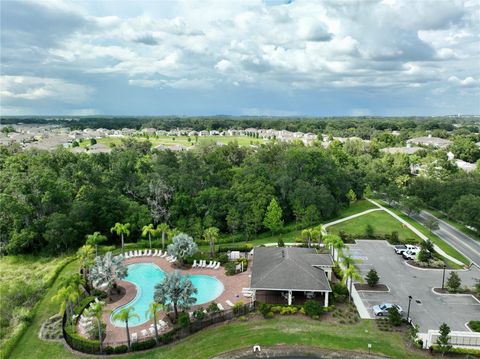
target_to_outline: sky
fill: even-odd
[[[480,114],[480,0],[400,0],[264,1],[257,0],[189,1],[71,1],[48,0],[34,1],[0,0],[1,22],[0,115],[186,115],[315,116],[350,116],[371,115],[384,116]]]

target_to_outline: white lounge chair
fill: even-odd
[[[129,259],[130,258],[128,254],[129,253],[125,253],[124,257],[126,258],[124,259]]]
[[[136,332],[133,332],[131,335],[131,340],[135,342],[138,341],[138,336]]]
[[[207,265],[206,260],[203,260],[202,268],[206,268]]]
[[[152,254],[152,256],[156,256],[158,252],[158,248],[157,250],[156,248]]]
[[[192,268],[196,268],[197,267],[197,263],[196,259],[195,259],[192,265]]]
[[[149,329],[149,331],[151,335],[155,335],[155,327],[153,325],[153,323]]]
[[[217,270],[220,268],[221,263],[219,262],[217,262],[216,267],[215,265],[214,269]]]
[[[151,256],[152,254],[152,250],[149,250],[147,254],[147,256]]]
[[[219,303],[217,303],[217,306],[219,310],[224,311],[224,307]]]
[[[141,330],[141,333],[143,337],[147,337],[148,335],[148,331],[146,329],[142,329],[144,330]]]
[[[142,254],[140,255],[145,256],[147,255],[147,250],[143,250],[141,252]]]
[[[206,268],[211,268],[215,265],[213,263],[215,262],[211,261],[210,261],[208,265],[207,264]]]
[[[234,305],[230,300],[226,300],[227,305],[229,305],[231,307],[235,306]]]
[[[129,251],[129,256],[131,259],[134,255],[134,251]]]
[[[168,325],[165,321],[161,320],[158,321],[158,322],[161,328],[166,328]]]
[[[138,257],[140,256],[140,251],[138,250],[135,251],[135,256]]]
[[[162,250],[159,250],[157,254],[158,257],[159,255],[159,258],[162,254]]]
[[[171,263],[173,263],[177,261],[177,257],[173,257],[168,261]]]
[[[166,250],[163,255],[160,257],[166,257],[168,254]]]

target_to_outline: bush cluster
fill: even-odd
[[[312,318],[317,317],[318,317],[323,313],[323,309],[321,305],[318,301],[314,300],[307,300],[304,305],[303,307],[306,315],[312,317]]]
[[[135,342],[131,344],[131,350],[134,351],[139,351],[148,349],[153,348],[156,344],[156,343],[155,339],[151,338],[153,339],[148,339],[143,341]]]

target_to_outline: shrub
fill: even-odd
[[[253,249],[253,245],[248,243],[247,244],[239,245],[227,245],[225,246],[223,245],[219,247],[218,252],[241,251],[239,252],[249,252]]]
[[[110,346],[108,346],[103,349],[105,354],[111,355],[109,354],[114,354],[114,348]]]
[[[318,316],[323,312],[321,304],[318,301],[314,300],[307,300],[304,305],[303,307],[306,315],[311,316],[309,317]]]
[[[247,321],[247,320],[246,316],[239,316],[237,319],[240,321]]]
[[[121,346],[114,347],[114,352],[115,354],[119,354],[126,353],[128,350],[128,346],[126,345],[119,345]]]
[[[224,265],[224,266],[226,273],[227,276],[235,275],[236,273],[236,267],[234,262],[229,262]]]
[[[398,233],[397,231],[392,231],[390,237],[390,243],[393,244],[399,244],[400,242],[399,238]]]
[[[74,307],[74,311],[73,309],[75,315],[79,315],[82,314],[86,307],[90,305],[89,304],[95,300],[95,297],[93,296],[89,296],[85,298],[80,302],[79,306]]]
[[[237,304],[236,302],[232,308],[233,311],[236,315],[240,313],[244,312],[244,308],[245,306],[243,302],[244,301],[238,301]]]
[[[332,289],[334,301],[338,303],[341,303],[345,302],[348,297],[349,294],[347,286],[340,283],[336,283],[332,285]]]
[[[265,318],[267,317],[268,313],[274,313],[271,310],[271,305],[264,303],[260,303],[258,310]]]
[[[285,247],[285,243],[283,239],[281,238],[279,238],[277,242],[277,246],[280,247]]]
[[[193,317],[198,320],[201,320],[205,318],[205,313],[203,308],[202,307],[193,312]]]
[[[83,337],[79,335],[74,332],[71,326],[66,326],[65,331],[68,337],[67,341],[73,349],[86,353],[91,354],[100,354],[100,342],[97,340],[90,340]]]
[[[224,264],[228,262],[228,255],[226,254],[220,254],[216,256],[216,261],[220,262],[220,263]]]
[[[480,332],[480,320],[472,320],[468,322],[468,326],[471,327],[469,328],[475,332]]]
[[[216,313],[220,311],[216,302],[211,302],[213,303],[210,303],[206,310],[207,310],[208,313]]]
[[[274,317],[274,313],[273,312],[269,312],[264,316],[266,319],[270,319]]]
[[[368,224],[367,224],[365,228],[365,237],[368,238],[374,238],[374,229],[372,225]]]
[[[190,322],[190,318],[188,313],[184,312],[181,312],[179,315],[178,320],[178,324],[181,328],[185,328],[189,326]]]
[[[379,277],[377,271],[373,268],[371,269],[370,269],[365,278],[368,285],[368,286],[373,288],[374,287],[378,284],[379,280]]]
[[[155,339],[149,339],[147,340],[131,343],[131,350],[134,351],[139,351],[148,349],[153,348],[156,344],[156,343]]]
[[[391,325],[396,326],[400,326],[402,322],[402,318],[401,315],[396,307],[392,307],[388,309],[388,319]]]

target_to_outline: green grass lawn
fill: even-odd
[[[435,244],[444,251],[444,252],[458,260],[467,265],[470,264],[467,258],[466,258],[459,252],[454,248],[433,233],[432,233],[425,227],[413,219],[409,217],[397,208],[390,207],[389,205],[384,202],[379,200],[382,205],[391,210],[412,225],[426,236]],[[460,267],[454,263],[450,261],[446,260],[449,265],[454,268]]]
[[[373,227],[375,235],[382,235],[390,234],[394,231],[397,231],[401,241],[411,240],[420,241],[420,238],[409,229],[403,226],[400,222],[384,211],[375,211],[359,217],[328,227],[328,232],[331,233],[338,234],[342,231],[346,233],[350,234],[356,238],[360,238],[364,237],[365,229],[368,224],[369,224]]]

